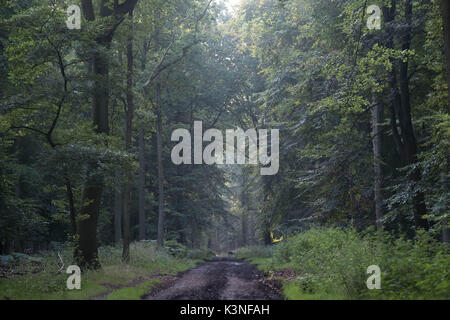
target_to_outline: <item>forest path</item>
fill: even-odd
[[[191,269],[181,274],[181,276],[169,284],[169,286],[147,297],[147,299],[156,300],[262,300],[278,300],[283,298],[273,289],[265,284],[265,280],[261,272],[257,270],[256,266],[244,261],[224,257],[199,264],[196,268]]]

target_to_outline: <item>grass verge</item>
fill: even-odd
[[[121,263],[121,247],[103,247],[99,249],[99,256],[102,266],[100,270],[83,272],[81,276],[81,290],[68,290],[66,284],[69,275],[64,273],[67,266],[74,264],[70,248],[62,249],[59,253],[64,263],[64,268],[61,268],[58,252],[42,252],[39,256],[41,262],[37,268],[35,263],[31,264],[26,261],[17,261],[10,268],[20,268],[20,274],[12,274],[8,277],[0,278],[0,299],[25,300],[85,300],[104,295],[109,299],[138,299],[161,281],[157,279],[150,279],[141,283],[139,279],[149,278],[153,275],[175,275],[179,272],[195,267],[197,263],[209,258],[208,254],[201,256],[196,249],[195,258],[190,258],[188,253],[180,257],[163,250],[157,250],[153,243],[133,243],[130,248],[131,259],[129,264]]]

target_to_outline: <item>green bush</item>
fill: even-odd
[[[301,233],[287,239],[284,243],[280,243],[274,253],[274,260],[281,263],[286,263],[297,272],[301,274],[297,281],[301,287],[305,287],[306,292],[326,292],[332,294],[344,295],[349,297],[358,295],[365,287],[366,270],[369,265],[380,263],[379,262],[371,249],[369,242],[363,239],[353,230],[328,229],[320,228]]]
[[[167,242],[166,240],[164,247],[167,249],[170,254],[177,257],[184,258],[186,257],[188,253],[188,249],[184,245],[180,243],[175,240],[168,240]]]
[[[367,297],[371,297],[387,299],[450,299],[450,258],[448,245],[440,243],[433,239],[429,233],[425,232],[419,232],[415,240],[410,240],[400,239],[383,242],[381,246],[381,258],[382,262],[380,266],[382,273],[382,290],[374,290],[366,293]]]
[[[273,252],[274,269],[287,266],[299,275],[294,282],[305,294],[326,294],[340,296],[352,299],[362,298],[367,299],[373,298],[380,299],[450,299],[450,264],[449,247],[433,239],[429,233],[419,232],[415,240],[395,239],[386,233],[370,233],[363,235],[352,229],[326,228],[314,228],[295,235],[276,245]],[[367,290],[366,281],[369,276],[366,272],[369,265],[378,265],[381,270],[381,290]],[[252,254],[263,254],[267,248],[254,249],[244,248],[239,251],[244,258]]]
[[[235,256],[240,259],[245,259],[253,257],[267,258],[272,256],[272,248],[270,247],[254,246],[249,246],[241,248],[240,248],[234,251]]]
[[[212,259],[216,254],[212,250],[208,249],[194,249],[188,251],[188,257],[189,259],[198,260],[205,260]]]

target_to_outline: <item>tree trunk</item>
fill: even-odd
[[[389,77],[389,82],[391,90],[392,100],[390,108],[391,112],[391,122],[393,137],[397,151],[404,165],[417,162],[417,143],[412,122],[408,68],[408,61],[400,61],[400,93],[397,84],[397,70],[395,61],[391,58],[392,68]],[[422,217],[427,213],[425,202],[425,197],[423,192],[419,191],[413,195],[413,203],[414,221],[416,228],[429,229],[428,221]],[[404,16],[405,18],[405,30],[400,34],[401,38],[402,50],[409,50],[411,45],[412,5],[411,0],[406,0]],[[385,22],[388,26],[386,46],[389,48],[394,48],[394,38],[396,34],[391,25],[394,21],[396,6],[396,1],[391,0],[391,8],[383,7]],[[415,170],[408,177],[415,185],[419,183],[421,179],[421,174],[419,170]],[[399,133],[398,126],[401,128]],[[397,118],[399,122],[397,126]]]
[[[161,85],[159,81],[156,86],[156,97],[157,119],[157,151],[158,173],[158,227],[157,244],[159,248],[162,248],[164,244],[164,196],[163,175],[162,144],[162,118],[160,102]]]
[[[132,147],[132,137],[134,109],[133,84],[133,68],[134,64],[133,53],[133,11],[129,12],[130,21],[130,34],[128,38],[127,53],[127,80],[126,99],[127,103],[126,122],[125,147],[126,152],[130,154]],[[127,178],[124,195],[124,201],[123,205],[124,209],[123,214],[123,245],[122,260],[125,262],[129,262],[130,231],[130,204],[132,180],[132,173],[129,169],[127,173]]]
[[[76,220],[76,216],[74,200],[73,192],[71,183],[68,177],[66,176],[65,175],[66,185],[66,192],[69,203],[69,207],[70,217],[72,232],[72,238],[73,242],[76,238],[77,232]]]
[[[243,169],[242,172],[242,190],[241,197],[242,217],[242,241],[241,246],[247,246],[248,234],[248,204],[247,193],[246,189],[247,179],[246,173]]]
[[[139,146],[139,192],[139,239],[142,240],[146,239],[146,230],[145,203],[145,172],[146,174],[145,165],[145,132],[142,127],[139,131],[139,138],[138,142]],[[146,67],[147,52],[150,48],[148,43],[144,43],[142,50],[141,63],[141,69],[144,74]],[[148,98],[148,87],[143,87],[144,98]]]
[[[127,180],[125,187],[124,195],[123,196],[123,244],[122,257],[122,261],[128,263],[129,261],[129,255],[130,235],[130,223],[129,206],[131,190],[130,186],[131,182],[127,181],[132,177],[128,174]]]
[[[88,172],[93,174],[87,178],[82,197],[82,204],[80,212],[81,218],[78,223],[78,230],[79,236],[78,243],[75,254],[78,264],[81,268],[92,269],[98,269],[100,265],[98,258],[97,241],[96,236],[98,219],[104,183],[102,175],[94,172],[98,170],[97,163],[90,163]],[[108,113],[109,92],[108,87],[108,72],[109,68],[107,54],[99,52],[94,53],[92,64],[92,71],[95,77],[94,84],[92,108],[94,124],[97,133],[109,134]]]
[[[382,222],[381,220],[384,214],[383,198],[382,189],[383,178],[382,171],[382,156],[381,151],[382,143],[381,128],[381,124],[383,121],[384,106],[380,103],[376,103],[375,98],[374,99],[372,126],[373,130],[372,137],[373,152],[374,174],[374,192],[375,208],[376,224],[377,230],[382,230]]]
[[[445,243],[450,243],[450,229],[446,226],[448,226],[448,218],[444,218],[442,222],[443,226],[442,235],[442,242]]]
[[[449,243],[450,241],[450,228],[448,228],[448,218],[444,217],[441,222],[442,224],[442,242],[445,243]],[[443,172],[441,172],[440,177],[441,191],[443,194],[447,193],[448,187],[448,182],[447,174]],[[444,196],[443,203],[439,205],[443,208],[444,208],[440,213],[441,215],[445,215],[446,213],[445,207],[447,209],[446,204],[447,198],[445,197]]]
[[[242,217],[242,246],[244,247],[248,245],[248,216],[247,212],[243,212]]]
[[[445,53],[446,76],[447,83],[448,89],[448,107],[447,111],[450,111],[450,2],[447,0],[440,0],[440,5],[443,24],[443,33]]]
[[[401,101],[401,110],[398,116],[400,121],[401,133],[408,163],[411,164],[417,162],[417,142],[415,137],[411,114],[410,91],[409,87],[408,66],[408,61],[402,61],[400,65],[400,79]],[[423,228],[428,230],[429,227],[428,222],[424,217],[427,213],[425,202],[425,197],[423,191],[418,191],[413,195],[414,217],[415,224],[417,228]],[[404,35],[403,33],[402,50],[409,50],[411,45],[412,8],[412,0],[407,0],[405,4],[405,17],[407,26]],[[417,169],[411,173],[410,178],[414,184],[418,184],[421,179],[421,172]]]
[[[146,227],[145,206],[145,189],[144,191],[145,185],[145,146],[144,131],[142,128],[139,133],[139,239],[142,240],[146,239]]]
[[[447,112],[450,112],[450,2],[447,0],[441,0],[440,3],[441,12],[443,24],[443,33],[445,53],[446,78],[447,82],[448,90],[448,99]],[[442,224],[443,222],[442,233],[442,239],[444,243],[450,242],[450,229],[447,227],[448,223],[448,219],[443,219]]]
[[[100,2],[99,17],[115,17],[111,20],[112,24],[107,27],[103,34],[95,39],[97,45],[103,48],[94,52],[92,60],[92,72],[94,76],[94,82],[92,106],[93,112],[93,123],[97,133],[109,134],[108,108],[109,100],[109,83],[108,74],[109,70],[108,53],[107,53],[115,31],[122,21],[123,16],[133,10],[138,0],[127,0],[119,5],[118,1],[114,1],[113,9],[109,5],[109,1],[104,1]],[[92,268],[96,269],[100,267],[96,239],[97,224],[104,185],[103,177],[99,174],[95,173],[98,165],[90,163],[88,172],[94,172],[92,175],[87,178],[82,198],[82,203],[80,213],[81,218],[78,225],[79,240],[75,250],[75,254],[78,265],[82,268]],[[92,0],[81,0],[82,13],[87,21],[92,22],[96,20],[96,15]]]
[[[120,242],[122,238],[122,193],[120,188],[120,184],[118,182],[117,187],[115,190],[115,195],[114,216],[114,240],[116,244],[120,243]],[[120,175],[119,171],[116,174],[117,181],[119,181]]]
[[[267,246],[272,244],[272,239],[270,233],[270,231],[269,230],[265,230],[264,233],[264,245],[266,245]]]
[[[83,269],[96,269],[100,268],[100,263],[98,259],[97,238],[96,239],[97,229],[97,225],[103,189],[103,177],[100,175],[95,175],[87,180],[82,199],[83,204],[81,208],[80,215],[81,217],[78,222],[78,232],[79,236],[75,254],[78,266]],[[92,170],[96,170],[96,167],[91,166]]]

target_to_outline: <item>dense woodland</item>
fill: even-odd
[[[207,0],[40,0],[0,0],[0,255],[16,252],[34,253],[70,244],[75,259],[82,268],[99,268],[103,262],[98,257],[99,246],[121,246],[123,262],[130,261],[130,243],[142,240],[154,240],[160,248],[175,241],[189,248],[208,248],[218,253],[244,247],[281,242],[314,226],[354,228],[357,232],[383,231],[396,238],[414,239],[418,232],[425,232],[436,241],[449,242],[448,177],[450,105],[450,4],[444,0],[243,0],[233,10],[226,2]],[[204,128],[280,129],[280,166],[277,175],[260,176],[259,165],[173,165],[171,133],[179,127],[192,131],[194,121],[202,121]],[[80,5],[82,15],[81,29],[68,29],[66,9],[72,4]],[[381,29],[369,29],[367,8],[374,3],[381,8]]]

